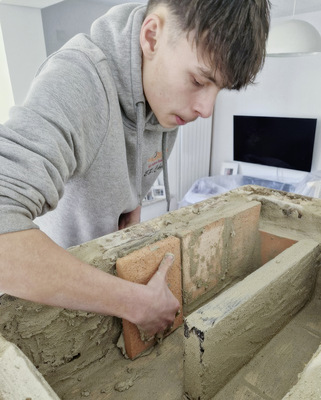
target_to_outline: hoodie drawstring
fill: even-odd
[[[142,172],[143,168],[142,163],[142,150],[143,136],[145,128],[145,117],[144,104],[145,103],[141,102],[137,104],[137,144],[136,149],[137,147],[136,170],[136,184],[138,201],[141,206],[142,203]]]
[[[167,132],[163,132],[162,139],[162,148],[163,168],[163,173],[165,190],[167,205],[167,211],[170,211],[170,192],[168,176],[168,172],[167,155]]]

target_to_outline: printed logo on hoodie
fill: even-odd
[[[147,160],[148,164],[147,169],[144,174],[144,177],[156,172],[161,169],[162,169],[163,165],[162,154],[162,152],[158,152],[158,151],[154,153],[152,157],[151,157]]]

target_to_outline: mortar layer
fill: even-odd
[[[0,298],[0,332],[7,340],[18,345],[49,382],[57,377],[61,368],[66,365],[70,368],[60,378],[65,379],[83,369],[90,368],[91,364],[105,356],[110,349],[114,347],[121,332],[121,324],[118,319],[85,312],[68,310],[40,305],[5,295]],[[239,196],[233,203],[228,202],[226,198],[217,198],[194,206],[186,207],[150,221],[114,233],[69,249],[73,255],[90,264],[108,273],[114,273],[116,260],[138,249],[170,236],[175,236],[184,229],[189,230],[190,225],[200,227],[210,221],[215,221],[225,216],[231,216],[239,210],[246,209],[252,204],[260,204]]]
[[[81,259],[109,273],[113,273],[116,259],[126,255],[135,250],[171,235],[176,236],[181,229],[197,226],[222,218],[226,213],[231,215],[238,209],[250,203],[262,204],[260,224],[262,229],[297,241],[307,236],[321,242],[321,200],[292,195],[252,186],[248,186],[176,211],[161,217],[72,248],[70,252]],[[17,344],[45,376],[47,380],[60,387],[66,382],[73,382],[76,376],[83,373],[90,376],[94,366],[115,350],[115,344],[122,328],[116,319],[84,313],[46,307],[19,300],[5,295],[0,300],[0,331],[4,337]],[[73,398],[71,389],[67,400]]]
[[[229,193],[230,197],[230,201],[234,201],[234,197],[244,196],[250,201],[257,201],[262,204],[260,220],[260,228],[265,231],[277,234],[295,240],[299,240],[305,238],[311,238],[321,243],[321,199],[308,197],[304,196],[275,190],[271,190],[263,187],[249,185],[236,189]]]

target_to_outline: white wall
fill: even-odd
[[[126,0],[122,1],[110,0],[0,0],[0,26],[3,36],[0,41],[1,71],[0,69],[1,101],[5,103],[3,115],[7,115],[7,108],[12,105],[12,96],[15,104],[21,104],[24,100],[33,78],[39,67],[48,55],[57,50],[68,40],[79,32],[88,33],[92,22],[101,15],[107,12],[109,8],[117,4],[133,1]],[[2,92],[3,85],[10,89]],[[148,0],[141,0],[143,4]]]
[[[7,120],[10,107],[12,106],[14,102],[13,97],[11,84],[9,74],[5,49],[3,40],[2,31],[0,25],[0,89],[1,87],[0,94],[0,124]]]
[[[8,66],[13,97],[15,104],[21,104],[23,101],[37,68],[43,61],[46,55],[45,48],[44,38],[42,34],[42,22],[40,10],[36,8],[24,7],[13,5],[1,4],[0,13],[0,22],[3,36],[3,40]]]
[[[61,3],[46,8],[42,10],[42,15],[44,30],[44,34],[46,46],[47,54],[48,55],[56,51],[75,35],[80,32],[88,34],[89,33],[92,22],[109,10],[109,8],[120,3],[116,0],[66,0]]]
[[[321,54],[308,56],[280,58],[274,57],[267,58],[263,69],[257,78],[257,84],[239,92],[230,91],[222,91],[217,100],[214,117],[214,132],[212,164],[211,175],[219,174],[222,162],[233,160],[233,115],[237,114],[252,115],[298,117],[309,117],[318,118],[312,170],[321,170]],[[321,33],[321,11],[315,13],[303,14],[299,17],[312,23]]]

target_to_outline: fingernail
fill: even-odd
[[[173,261],[174,259],[174,255],[171,253],[166,253],[165,256],[165,258],[170,260]]]

